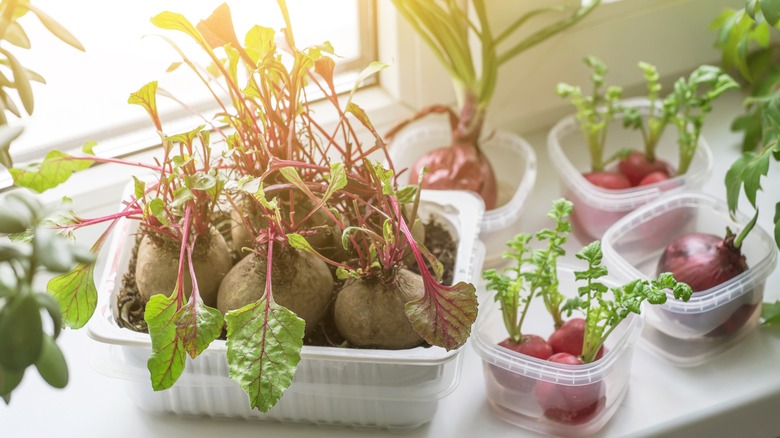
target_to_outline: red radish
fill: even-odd
[[[734,244],[735,235],[729,232],[725,240],[715,235],[703,233],[692,233],[681,236],[672,241],[665,249],[659,260],[657,268],[657,273],[671,272],[678,281],[686,283],[692,288],[693,292],[701,292],[718,285],[734,277],[747,270],[746,258]]]
[[[543,338],[535,335],[524,335],[521,342],[514,342],[510,337],[497,344],[502,347],[518,353],[544,360],[546,360],[553,355],[553,350]],[[504,387],[524,393],[530,393],[533,389],[536,382],[536,379],[496,366],[491,366],[490,369],[497,382]]]
[[[537,384],[535,390],[535,395],[537,402],[542,409],[546,418],[559,423],[570,425],[577,425],[585,423],[593,419],[604,408],[606,399],[604,382],[600,380],[594,383],[582,385],[567,385],[540,380]],[[570,365],[583,365],[582,361],[576,356],[566,353],[556,353],[547,360],[552,362]]]
[[[554,352],[551,346],[542,338],[536,335],[524,335],[522,340],[518,343],[509,338],[506,339],[498,344],[500,346],[521,354],[523,354],[544,360],[547,360]]]
[[[630,182],[623,174],[608,172],[590,172],[583,175],[587,181],[596,186],[602,188],[614,190],[620,190],[632,187]]]
[[[665,171],[657,171],[649,174],[642,179],[636,186],[643,186],[652,184],[670,179],[670,175]]]
[[[657,172],[662,172],[668,176],[670,167],[667,162],[659,159],[649,161],[644,153],[637,151],[633,151],[629,156],[620,161],[618,166],[620,173],[626,177],[632,186],[642,185],[641,181],[651,174]]]
[[[576,357],[582,354],[586,321],[581,318],[575,318],[566,322],[551,335],[548,341],[554,353],[567,353]],[[602,346],[596,355],[595,360],[600,359],[604,353],[604,347]]]

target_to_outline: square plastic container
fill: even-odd
[[[480,240],[486,245],[485,264],[491,266],[501,262],[501,255],[504,250],[505,242],[516,234],[519,218],[536,181],[536,156],[530,144],[522,137],[513,133],[504,131],[497,131],[482,140],[481,147],[492,167],[498,180],[498,208],[485,211],[481,224]],[[410,168],[423,155],[433,150],[449,145],[451,141],[451,132],[448,126],[416,124],[403,130],[395,137],[389,150],[390,156],[397,169]],[[399,176],[399,183],[408,184],[408,172]]]
[[[499,346],[498,343],[507,338],[499,303],[494,301],[484,301],[481,307],[472,341],[475,350],[482,359],[488,403],[498,417],[508,422],[530,430],[557,436],[580,437],[592,434],[601,429],[616,412],[628,388],[633,348],[641,333],[643,321],[640,316],[633,314],[620,323],[607,340],[603,357],[591,363],[577,366],[555,363],[516,353]],[[553,322],[540,298],[535,298],[524,323],[523,332],[548,338],[553,331]],[[568,296],[576,295],[579,284],[575,282],[573,271],[582,269],[560,264],[558,268],[560,291]],[[559,410],[565,406],[564,412],[570,412],[571,424],[560,421],[563,415]],[[601,279],[608,286],[617,286],[609,276]]]
[[[707,180],[712,170],[712,154],[704,138],[700,136],[695,155],[686,173],[655,184],[621,190],[604,189],[593,185],[584,178],[582,174],[590,171],[590,157],[588,147],[575,116],[571,115],[561,120],[553,127],[548,136],[548,151],[550,159],[560,179],[564,196],[573,202],[572,224],[577,237],[584,242],[600,239],[611,225],[633,210],[663,195],[699,190]],[[604,154],[605,159],[625,148],[643,151],[644,144],[639,131],[622,128],[622,114],[618,114],[609,126]],[[658,144],[656,151],[658,157],[668,162],[675,170],[678,166],[679,152],[676,127],[669,125]],[[649,100],[644,99],[628,99],[621,102],[624,106],[636,108],[641,114],[646,115],[650,112]]]
[[[88,325],[88,335],[107,346],[91,359],[101,373],[126,380],[129,397],[143,410],[179,414],[266,420],[406,430],[415,428],[431,420],[441,399],[453,391],[458,384],[462,358],[460,350],[448,351],[438,347],[419,347],[405,350],[353,349],[328,347],[304,346],[293,382],[275,406],[267,413],[249,409],[249,398],[236,383],[229,379],[225,340],[216,340],[195,360],[188,358],[183,374],[171,389],[157,392],[152,390],[146,364],[152,350],[149,335],[121,328],[115,323],[116,300],[135,240],[136,223],[122,220],[118,225],[112,238],[106,267],[100,280],[98,310]],[[481,199],[468,192],[444,191],[434,195],[423,193],[420,207],[423,217],[432,214],[447,224],[458,241],[454,281],[478,282],[482,264],[482,248],[477,238],[483,207]]]
[[[700,364],[725,351],[753,332],[758,324],[766,279],[775,267],[777,254],[774,241],[764,230],[756,226],[742,243],[741,252],[746,258],[748,269],[734,278],[709,289],[695,293],[687,303],[670,298],[664,305],[649,307],[645,317],[647,323],[644,330],[642,344],[662,357],[679,366],[692,366]],[[625,279],[655,277],[659,258],[667,245],[680,236],[693,232],[706,233],[723,236],[727,227],[737,234],[750,219],[739,213],[735,221],[731,219],[725,202],[705,194],[690,193],[664,197],[633,212],[616,223],[605,234],[602,244],[605,260],[611,272]]]

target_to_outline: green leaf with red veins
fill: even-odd
[[[55,150],[48,153],[42,162],[38,163],[32,163],[9,169],[15,185],[27,188],[36,192],[41,193],[55,187],[68,180],[73,173],[86,169],[92,165],[94,161],[83,159],[78,159],[65,153]]]
[[[428,275],[423,274],[423,280],[425,291],[424,296],[419,299],[406,304],[405,311],[414,328],[423,339],[430,344],[442,347],[448,350],[456,349],[464,344],[470,335],[471,327],[476,320],[478,303],[474,286],[463,282],[449,287],[439,284]]]
[[[169,223],[165,208],[165,202],[160,198],[155,198],[150,201],[144,206],[144,218],[154,217],[164,225],[168,225]]]
[[[222,313],[218,310],[205,305],[198,295],[192,294],[187,304],[177,311],[174,317],[177,336],[181,340],[184,350],[193,358],[197,357],[201,352],[207,348],[212,341],[218,338],[221,334],[224,321]]]
[[[133,104],[138,105],[144,108],[154,122],[157,129],[161,130],[162,128],[159,122],[158,112],[156,100],[156,94],[158,87],[157,81],[153,81],[144,85],[137,91],[131,94],[127,102],[129,104]]]
[[[139,179],[135,176],[133,176],[134,184],[134,192],[136,199],[140,200],[144,198],[145,196],[145,182]]]
[[[162,29],[180,31],[190,36],[198,43],[205,48],[210,46],[207,41],[189,20],[180,14],[167,11],[165,11],[151,18],[151,23]]]
[[[245,37],[245,48],[247,53],[254,62],[256,64],[260,62],[267,54],[275,51],[275,31],[270,28],[254,25],[247,33]]]
[[[315,62],[315,72],[322,77],[328,86],[332,93],[335,91],[333,80],[333,76],[335,67],[335,62],[332,58],[328,57],[322,57]]]
[[[97,290],[95,286],[94,275],[95,263],[77,265],[71,272],[52,278],[49,282],[47,287],[48,291],[59,303],[65,325],[71,328],[77,329],[83,327],[91,317],[96,309],[97,299]]]
[[[176,318],[177,314],[177,301],[176,292],[169,297],[162,294],[153,295],[146,306],[144,318],[147,323],[152,344],[152,353],[147,362],[153,389],[157,391],[167,389],[173,386],[183,372],[186,356],[186,350],[182,339],[177,332]]]
[[[263,297],[258,301],[226,314],[225,319],[227,323],[227,355],[229,366],[230,377],[240,385],[249,396],[251,406],[266,412],[273,407],[292,382],[300,356],[303,340],[305,322],[288,309],[275,303],[270,297]]]

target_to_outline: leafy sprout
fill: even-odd
[[[631,314],[640,314],[642,303],[646,301],[654,306],[667,302],[667,289],[671,290],[675,299],[688,301],[692,293],[691,289],[686,283],[677,282],[670,273],[661,273],[657,279],[645,280],[637,279],[615,288],[609,288],[597,280],[609,274],[607,268],[602,265],[603,254],[600,241],[595,241],[580,250],[575,257],[588,263],[587,270],[574,272],[576,281],[585,281],[586,285],[578,288],[578,295],[566,301],[563,307],[570,316],[573,310],[582,311],[585,315],[585,331],[581,358],[585,364],[593,361],[602,345],[619,324]]]
[[[505,327],[510,338],[517,343],[523,340],[522,326],[529,309],[531,300],[535,297],[542,297],[548,311],[553,318],[555,327],[559,328],[563,324],[561,307],[564,297],[558,290],[557,267],[557,258],[565,254],[563,247],[571,230],[571,225],[568,219],[573,207],[571,202],[564,199],[553,201],[553,207],[547,216],[555,222],[555,229],[542,229],[533,236],[527,233],[520,233],[507,243],[509,250],[503,253],[503,257],[514,261],[515,265],[506,269],[502,274],[493,269],[489,269],[482,274],[487,283],[487,290],[495,292],[494,300],[500,302]],[[546,247],[534,250],[529,244],[534,237],[540,243],[547,242]]]

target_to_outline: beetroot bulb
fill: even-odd
[[[735,235],[728,231],[726,238],[706,233],[693,233],[684,235],[677,238],[668,245],[659,260],[657,272],[671,272],[677,280],[688,284],[694,292],[700,292],[721,284],[747,270],[747,264],[744,256],[734,244]]]

